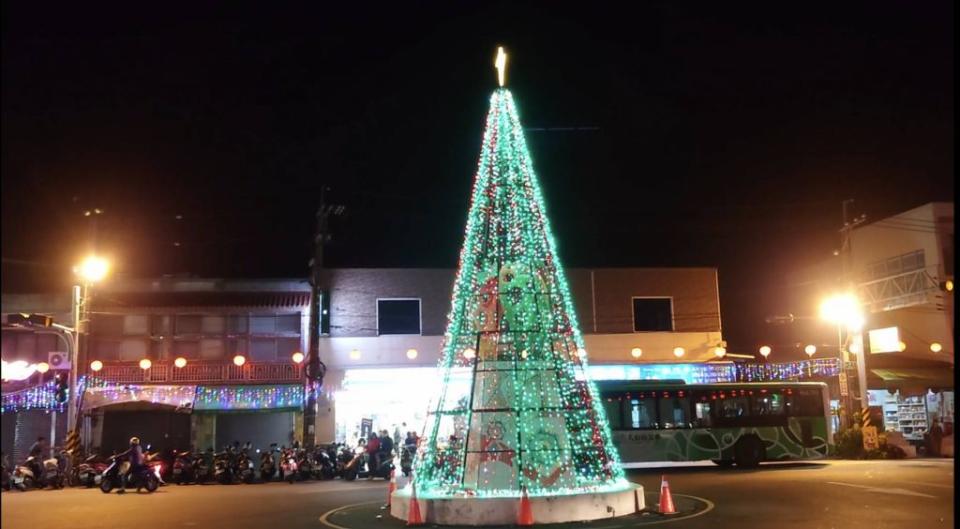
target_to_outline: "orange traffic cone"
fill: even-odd
[[[522,494],[520,502],[520,510],[517,523],[518,526],[530,526],[534,525],[534,521],[531,504],[527,492],[526,487],[522,487]]]
[[[672,514],[676,514],[677,512],[674,505],[668,482],[665,475],[662,476],[661,489],[659,503],[659,513],[667,515]]]
[[[386,506],[388,509],[392,503],[392,495],[396,489],[396,485],[395,472],[393,469],[391,472],[388,488]]]
[[[423,525],[424,523],[420,510],[419,502],[416,496],[415,483],[411,483],[411,496],[409,502],[407,526],[416,526]]]

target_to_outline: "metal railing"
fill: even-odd
[[[108,382],[117,383],[232,383],[289,383],[302,381],[304,376],[301,366],[292,363],[266,362],[248,362],[240,367],[230,363],[207,363],[191,362],[181,368],[170,365],[156,363],[146,370],[140,368],[137,363],[116,363],[105,363],[100,371],[87,373]]]

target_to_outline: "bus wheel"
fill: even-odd
[[[710,460],[716,465],[721,467],[726,468],[733,466],[734,462],[734,460],[730,459],[725,459],[721,460],[713,459],[715,460]]]
[[[765,457],[765,449],[762,443],[758,437],[751,435],[742,438],[738,441],[735,447],[735,460],[738,467],[745,468],[755,468]]]

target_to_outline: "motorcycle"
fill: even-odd
[[[353,481],[359,476],[360,469],[364,462],[366,451],[363,446],[359,446],[352,450],[353,452],[351,456],[345,446],[343,451],[341,451],[341,457],[343,457],[345,452],[349,455],[349,459],[344,458],[345,463],[344,463],[341,474],[342,478],[347,481]]]
[[[25,491],[34,488],[43,488],[43,466],[38,464],[34,456],[29,456],[22,464],[15,467],[12,479],[12,487],[21,491]]]
[[[197,470],[195,465],[196,461],[192,456],[190,451],[176,452],[172,470],[173,474],[173,481],[179,485],[197,481]]]
[[[335,459],[336,452],[334,450],[334,457],[331,457],[330,452],[331,449],[329,447],[325,449],[318,449],[314,466],[314,472],[316,479],[324,480],[336,478],[337,473],[337,465]]]
[[[214,460],[214,479],[217,483],[224,484],[234,484],[234,470],[229,460],[229,453],[225,451],[215,454]]]
[[[261,481],[266,482],[271,481],[276,471],[276,466],[272,452],[266,451],[261,454],[260,467],[260,477]]]
[[[109,493],[115,488],[124,489],[129,486],[135,486],[138,492],[144,487],[149,494],[153,492],[160,486],[160,482],[157,472],[157,467],[152,467],[145,465],[137,472],[127,476],[131,464],[127,461],[118,461],[115,456],[111,456],[109,465],[103,473],[100,483],[100,490],[104,493]]]
[[[249,457],[245,449],[241,453],[237,459],[236,474],[243,483],[249,484],[254,482],[255,476],[253,461]]]
[[[367,477],[382,478],[386,480],[389,480],[395,468],[393,460],[393,452],[388,453],[381,453],[380,461],[376,468],[371,468],[373,465],[373,459],[365,456],[366,470],[358,472],[360,477]]]
[[[298,477],[302,482],[310,479],[313,477],[313,465],[310,457],[307,451],[301,449],[296,452],[296,458]]]
[[[98,485],[102,478],[102,474],[108,465],[100,460],[99,454],[93,454],[85,459],[78,467],[77,474],[78,484],[89,488]]]
[[[288,449],[282,454],[281,465],[281,473],[283,478],[292,484],[297,477],[298,471],[298,466],[295,454],[292,449]]]

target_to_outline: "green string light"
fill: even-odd
[[[598,392],[586,374],[587,359],[566,278],[558,259],[543,200],[512,95],[502,87],[492,94],[481,149],[440,364],[444,371],[443,390],[428,420],[427,436],[417,456],[417,492],[424,498],[458,495],[518,496],[524,488],[531,495],[561,495],[617,489],[627,486]]]

